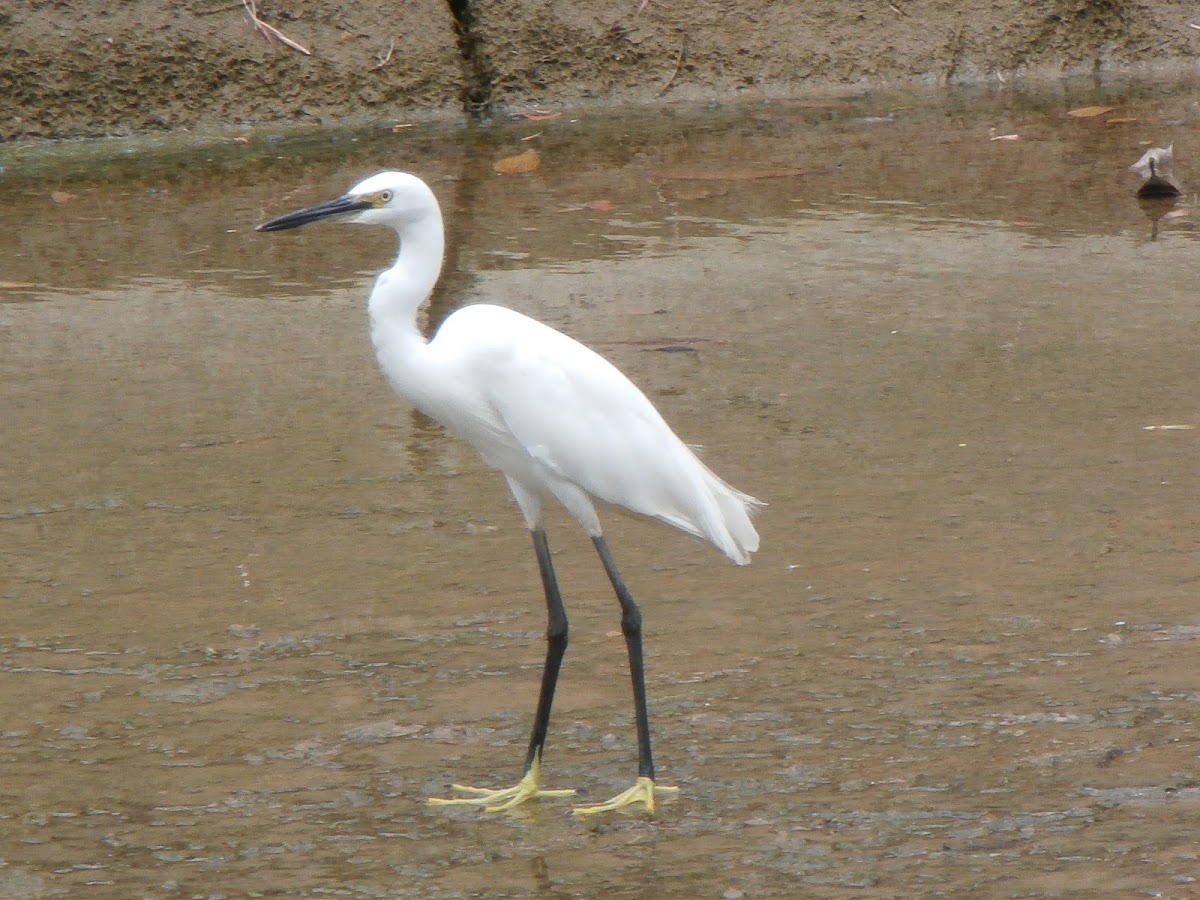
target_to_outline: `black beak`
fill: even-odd
[[[345,215],[373,207],[371,202],[346,195],[330,201],[288,213],[256,226],[256,231],[261,232],[279,231],[295,228],[318,220]]]

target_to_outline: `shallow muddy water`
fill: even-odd
[[[952,97],[930,107],[872,98],[827,108],[773,105],[724,116],[659,115],[621,124],[554,120],[474,133],[421,132],[276,142],[267,135],[193,155],[119,157],[99,180],[37,164],[37,147],[7,159],[0,187],[0,410],[0,539],[0,897],[396,897],[1195,896],[1200,875],[1200,690],[1197,233],[1191,216],[1139,207],[1127,167],[1151,142],[1200,147],[1191,100],[1167,95],[1127,101],[1157,123],[1066,119],[1071,101]],[[624,368],[723,477],[770,503],[758,520],[763,546],[748,569],[665,527],[606,513],[608,539],[645,614],[651,718],[661,782],[682,788],[651,817],[632,812],[579,823],[564,800],[500,815],[427,808],[454,781],[504,786],[519,776],[543,653],[544,612],[529,538],[499,476],[389,394],[366,339],[364,294],[394,251],[390,234],[335,225],[259,236],[255,222],[334,195],[379,167],[407,167],[428,179],[443,201],[453,250],[429,320],[476,299],[510,304],[590,343]],[[547,787],[574,786],[586,802],[611,796],[637,774],[619,611],[585,536],[557,510],[548,527],[573,628],[543,770]],[[538,172],[502,178],[491,165],[532,145],[544,154]]]

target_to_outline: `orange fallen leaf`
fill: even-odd
[[[53,191],[50,196],[53,202],[61,205],[69,203],[70,201],[74,199],[74,195],[65,191]]]
[[[244,145],[249,145],[251,141],[250,137],[246,136],[238,136],[233,139],[234,143]]]
[[[509,175],[529,173],[539,168],[541,164],[541,155],[536,149],[530,148],[521,153],[498,160],[493,165],[494,170],[499,174]]]
[[[1068,111],[1067,116],[1075,118],[1090,118],[1102,115],[1112,111],[1115,107],[1099,106],[1087,106]]]
[[[589,210],[596,211],[610,211],[614,209],[616,205],[610,200],[602,199],[585,202],[584,207]]]
[[[1190,208],[1183,208],[1172,210],[1163,215],[1161,219],[1168,221],[1188,216],[1192,213]]]

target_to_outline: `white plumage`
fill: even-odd
[[[417,313],[436,285],[445,252],[441,210],[431,189],[415,175],[385,171],[362,181],[341,198],[280,217],[259,227],[264,231],[282,230],[326,218],[389,226],[397,232],[401,246],[395,264],[378,277],[369,297],[370,332],[379,362],[396,394],[476,448],[487,463],[503,472],[535,541],[550,613],[550,649],[523,784],[500,792],[479,791],[484,803],[510,805],[541,793],[535,784],[558,667],[566,644],[566,623],[543,532],[542,500],[549,495],[559,501],[593,538],[621,603],[638,709],[640,786],[589,812],[641,801],[653,809],[653,776],[641,673],[640,614],[621,581],[604,542],[594,499],[660,520],[709,542],[736,563],[745,565],[760,543],[749,514],[760,502],[722,481],[676,436],[644,394],[612,364],[576,340],[513,310],[488,304],[466,306],[447,318],[430,341],[418,330]]]
[[[570,338],[511,309],[476,304],[462,309],[448,318],[429,345],[417,339],[399,347],[394,328],[377,315],[372,329],[381,363],[396,392],[478,449],[485,460],[522,488],[516,495],[530,530],[543,524],[535,498],[547,494],[557,497],[593,538],[602,532],[590,497],[654,518],[709,541],[738,564],[746,564],[759,541],[746,509],[756,501],[723,483],[677,438],[644,394],[604,358]],[[414,368],[434,380],[411,385]]]

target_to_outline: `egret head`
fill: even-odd
[[[433,216],[440,216],[437,200],[430,188],[416,175],[395,171],[385,171],[372,176],[360,182],[339,198],[282,215],[256,227],[259,232],[286,230],[324,219],[353,223],[389,225],[399,231],[406,226]]]

